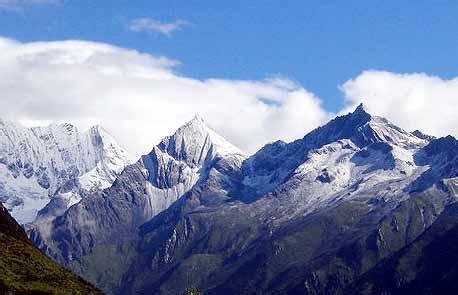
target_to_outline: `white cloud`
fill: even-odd
[[[362,102],[368,107],[369,111],[389,119],[404,129],[411,131],[417,129],[436,136],[444,136],[450,134],[456,136],[458,132],[458,77],[448,80],[422,73],[400,74],[382,71],[365,71],[355,78],[346,82],[341,88],[345,95],[347,101],[348,109],[352,109],[357,104]]]
[[[180,29],[184,26],[188,24],[186,21],[180,20],[168,23],[161,22],[157,20],[149,18],[139,18],[131,21],[128,27],[131,31],[138,32],[155,32],[163,34],[169,36],[175,31]]]
[[[16,9],[20,7],[25,5],[38,4],[49,4],[56,3],[60,0],[0,0],[0,8],[5,9]]]
[[[177,74],[175,70],[178,61],[99,43],[76,41],[22,43],[0,38],[0,116],[8,119],[19,120],[30,125],[43,124],[51,121],[75,123],[81,130],[97,123],[101,124],[134,154],[146,153],[163,137],[172,133],[175,129],[198,113],[218,132],[247,152],[253,152],[267,142],[280,139],[289,141],[300,137],[327,120],[331,115],[322,109],[320,99],[291,81],[279,78],[258,81],[213,79],[199,80]]]

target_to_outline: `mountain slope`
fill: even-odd
[[[360,278],[347,289],[347,294],[455,294],[458,290],[458,273],[457,256],[458,250],[457,246],[458,236],[458,203],[453,203],[444,210],[433,225],[414,241],[385,260]],[[448,183],[455,191],[458,187],[458,183],[456,179]]]
[[[247,186],[255,188],[257,196],[263,195],[288,179],[295,170],[308,159],[308,152],[330,145],[331,150],[337,144],[341,143],[343,149],[354,150],[368,148],[392,149],[397,148],[393,152],[405,153],[407,157],[412,156],[412,152],[429,142],[405,131],[389,122],[384,118],[373,116],[366,112],[363,105],[359,105],[353,113],[337,117],[325,125],[318,128],[307,134],[303,138],[287,144],[280,141],[266,146],[245,162],[243,168],[245,176],[244,182]],[[408,161],[412,159],[403,159]]]
[[[85,193],[110,186],[115,178],[130,161],[130,157],[115,141],[110,135],[99,126],[94,126],[86,132],[80,133],[75,126],[68,124],[57,125],[53,124],[47,127],[26,128],[16,123],[0,120],[0,199],[20,223],[27,223],[34,220],[38,211],[47,205],[51,199],[56,198],[56,204],[50,208],[55,208],[53,213],[49,209],[47,213],[48,218],[54,218],[53,214],[60,210],[64,210],[74,203],[78,202]]]
[[[333,294],[341,292],[345,286],[373,267],[382,259],[389,256],[411,242],[433,223],[446,205],[454,201],[454,197],[442,184],[443,179],[453,177],[457,172],[448,166],[447,149],[438,143],[443,139],[431,142],[400,129],[383,118],[370,116],[361,105],[352,113],[338,118],[308,134],[304,138],[288,144],[279,142],[266,146],[243,163],[241,172],[242,182],[235,184],[229,194],[219,189],[217,180],[196,186],[178,202],[142,226],[136,257],[124,279],[119,294],[142,294],[151,291],[158,294],[175,294],[181,292],[192,283],[209,294]],[[225,199],[225,202],[208,202],[208,198]]]
[[[24,231],[9,214],[5,208],[0,204],[0,293],[6,294],[101,294],[101,292],[91,285],[62,267],[42,253],[29,241]]]
[[[33,241],[49,254],[110,294],[180,294],[191,286],[210,294],[339,294],[385,259],[412,243],[434,224],[445,208],[457,201],[453,189],[447,183],[458,176],[456,139],[451,136],[437,139],[407,132],[384,119],[367,113],[362,105],[352,113],[338,117],[292,143],[277,142],[267,145],[248,158],[206,126],[198,116],[166,138],[136,163],[127,167],[110,188],[94,193],[69,209],[48,226],[37,225],[30,233]]]
[[[355,294],[357,290],[361,294],[454,294],[458,289],[458,265],[456,264],[457,250],[456,246],[458,229],[458,203],[455,202],[446,207],[434,223],[420,236],[416,240],[409,244],[365,274],[348,288],[348,294]],[[445,187],[455,199],[458,198],[458,147],[458,142],[451,137],[447,137],[432,143],[426,150],[428,155],[437,154],[442,154],[442,162],[447,167],[441,171],[450,173],[443,183]],[[431,178],[431,169],[426,176]]]
[[[201,118],[197,117],[178,129],[174,135],[167,137],[148,154],[143,156],[134,164],[127,166],[110,188],[96,192],[70,208],[66,212],[51,223],[36,223],[29,233],[34,242],[47,253],[76,272],[107,290],[117,288],[122,275],[130,262],[130,256],[134,250],[139,227],[144,223],[170,206],[189,191],[192,187],[206,179],[221,178],[221,188],[229,187],[233,177],[232,170],[238,170],[245,156],[236,148],[224,140],[206,125]]]

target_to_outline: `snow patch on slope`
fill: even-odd
[[[4,165],[0,165],[0,199],[6,208],[10,208],[10,214],[21,224],[27,223],[33,221],[39,209],[43,208],[49,202],[48,191],[39,185],[36,181],[32,181],[21,174],[16,177],[13,177],[8,169]]]

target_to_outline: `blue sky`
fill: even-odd
[[[325,109],[335,112],[343,107],[342,94],[338,86],[368,69],[384,70],[401,73],[424,72],[444,78],[456,77],[458,68],[455,61],[458,50],[458,1],[425,1],[214,1],[106,1],[66,0],[52,4],[21,5],[13,9],[0,10],[0,35],[24,42],[33,41],[76,39],[104,42],[178,60],[182,63],[177,70],[182,74],[196,78],[257,79],[279,75],[294,80],[323,99]],[[168,36],[159,33],[130,31],[127,26],[131,20],[144,17],[151,18],[165,23],[180,20],[188,22],[182,28]]]
[[[0,117],[18,121],[28,126],[45,125],[51,122],[70,122],[85,130],[94,124],[101,124],[135,155],[148,152],[159,140],[199,113],[212,128],[246,152],[252,153],[268,142],[280,139],[290,141],[301,137],[338,114],[349,111],[362,101],[371,113],[385,117],[406,130],[419,130],[438,136],[458,134],[458,67],[456,62],[458,49],[458,1],[210,1],[38,0],[0,0]]]

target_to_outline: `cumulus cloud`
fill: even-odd
[[[136,32],[155,32],[163,34],[169,36],[175,31],[179,30],[184,26],[188,24],[186,21],[181,20],[177,20],[173,22],[167,23],[159,21],[154,19],[148,18],[139,18],[131,21],[128,27],[131,31]]]
[[[198,113],[203,116],[210,126],[233,143],[249,153],[253,152],[267,142],[279,139],[288,141],[301,137],[312,129],[325,122],[331,115],[322,108],[320,99],[300,86],[284,78],[275,78],[256,81],[212,79],[200,80],[177,74],[178,61],[100,43],[72,41],[22,43],[0,38],[0,116],[7,119],[18,120],[29,125],[43,125],[52,121],[73,123],[83,130],[94,124],[101,124],[121,142],[128,150],[137,155],[148,152],[161,138],[172,133],[175,129]]]
[[[444,136],[450,134],[456,136],[458,132],[458,77],[449,80],[445,80],[435,76],[430,76],[424,73],[400,74],[383,71],[365,71],[355,78],[348,81],[341,86],[347,102],[347,110],[354,108],[356,104],[363,102],[371,112],[387,118],[406,130],[412,131],[416,129],[437,136]]]

